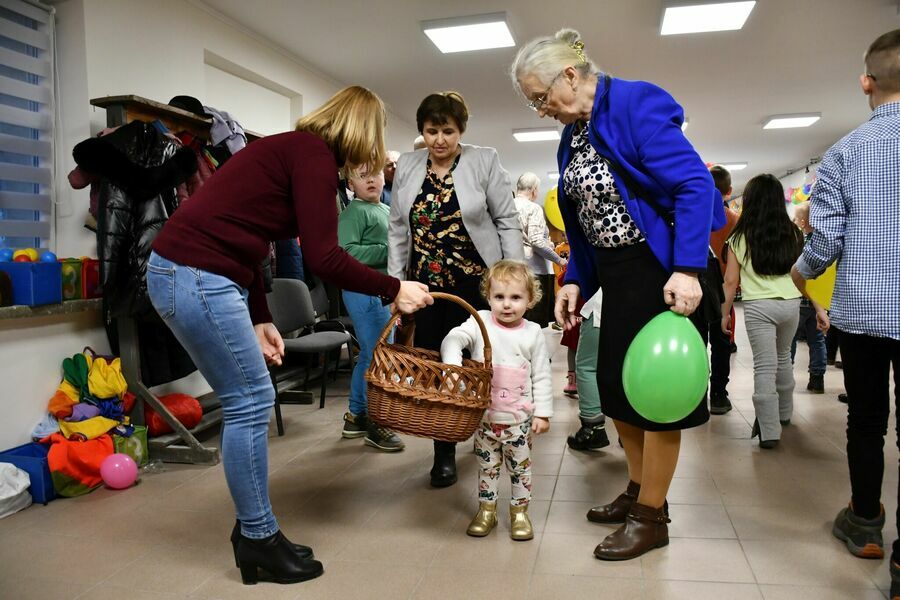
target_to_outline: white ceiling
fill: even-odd
[[[803,166],[868,117],[869,110],[858,84],[864,50],[880,34],[900,27],[898,0],[759,0],[742,31],[660,37],[659,29],[663,0],[453,0],[331,1],[288,0],[202,0],[207,5],[342,83],[365,85],[380,94],[393,111],[414,125],[416,108],[423,97],[434,91],[456,89],[466,98],[471,114],[464,142],[497,147],[502,162],[514,178],[527,169],[544,178],[555,166],[556,142],[517,143],[510,134],[513,129],[554,125],[537,117],[514,92],[507,73],[516,48],[442,55],[421,31],[421,20],[506,11],[517,44],[564,27],[578,28],[585,41],[585,50],[603,69],[618,77],[649,80],[667,89],[682,104],[691,123],[686,133],[706,162],[749,162],[748,169],[734,174],[736,191],[753,175],[767,171],[780,176],[787,170]],[[822,112],[822,120],[807,129],[762,131],[761,123],[767,115],[799,112]]]

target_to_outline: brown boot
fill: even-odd
[[[665,514],[663,508],[653,508],[634,502],[623,526],[605,538],[595,549],[594,554],[596,558],[603,560],[626,560],[638,557],[650,550],[668,545],[669,541],[667,525],[670,520]]]
[[[587,519],[592,522],[599,523],[624,523],[633,503],[635,503],[640,491],[640,484],[629,481],[626,491],[620,495],[609,504],[595,507],[589,510],[587,514]]]

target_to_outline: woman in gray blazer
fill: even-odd
[[[523,260],[522,237],[508,173],[502,167],[495,149],[461,144],[460,139],[466,127],[469,112],[462,97],[453,91],[428,95],[421,103],[416,113],[417,127],[425,140],[426,148],[401,155],[396,167],[389,229],[388,274],[426,283],[431,291],[442,291],[458,295],[477,308],[488,308],[479,291],[481,276],[487,268],[503,258]],[[415,346],[438,351],[445,334],[468,318],[468,313],[455,304],[440,302],[415,314]],[[435,457],[430,483],[436,487],[445,487],[457,482],[454,443],[435,441]]]

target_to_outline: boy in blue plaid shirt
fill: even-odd
[[[846,544],[851,553],[862,558],[883,558],[884,509],[880,501],[884,467],[883,445],[890,413],[890,373],[893,366],[895,386],[900,382],[900,176],[900,29],[885,33],[872,43],[865,55],[865,73],[860,76],[861,87],[873,112],[869,120],[831,147],[823,158],[810,202],[810,224],[815,230],[791,273],[799,289],[805,291],[805,281],[821,274],[832,263],[837,261],[837,275],[830,315],[832,324],[840,330],[844,379],[848,397],[847,454],[851,486],[851,503],[837,514],[832,533]],[[890,564],[892,599],[900,599],[900,540],[894,539]]]

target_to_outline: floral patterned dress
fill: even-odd
[[[410,210],[410,225],[413,247],[411,265],[411,272],[414,279],[435,288],[449,289],[464,281],[480,278],[487,267],[477,251],[464,225],[458,198],[453,184],[453,173],[459,161],[459,154],[448,173],[440,178],[433,170],[431,160],[427,161],[425,178]]]

